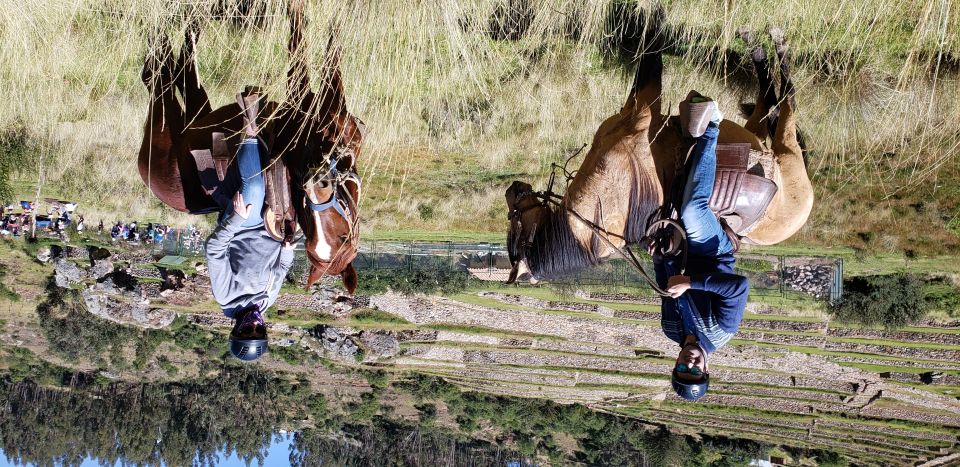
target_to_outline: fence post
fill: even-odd
[[[830,297],[830,304],[834,305],[842,298],[843,288],[843,258],[837,258],[836,265],[834,272],[834,280],[831,288]]]
[[[783,298],[785,297],[785,289],[784,285],[785,277],[785,260],[783,255],[780,255],[778,259],[779,259],[779,279],[778,281],[780,297]]]

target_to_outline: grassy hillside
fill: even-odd
[[[629,55],[638,48],[640,26],[649,1],[477,0],[394,2],[310,2],[308,38],[313,62],[319,64],[332,27],[340,31],[349,105],[370,129],[360,168],[365,179],[364,232],[397,230],[498,232],[506,229],[503,189],[514,179],[544,181],[551,162],[560,161],[589,141],[601,119],[620,109],[632,71]],[[667,60],[664,100],[672,109],[691,87],[719,98],[728,117],[739,121],[738,103],[752,100],[756,90],[735,29],[745,25],[761,35],[768,26],[783,26],[795,55],[800,124],[811,150],[810,167],[819,199],[809,223],[791,242],[924,254],[960,247],[960,130],[960,77],[960,11],[955,3],[943,0],[679,2],[662,2],[671,39]],[[6,93],[0,104],[0,170],[12,174],[11,196],[34,196],[39,182],[44,193],[80,199],[92,217],[152,218],[177,223],[196,221],[164,208],[149,195],[136,172],[135,164],[148,96],[138,77],[152,37],[168,32],[176,50],[188,18],[203,23],[198,56],[201,76],[215,104],[227,104],[244,84],[259,83],[275,96],[282,94],[287,57],[285,5],[280,1],[214,1],[116,0],[60,2],[0,0],[0,76]]]

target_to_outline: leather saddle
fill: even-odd
[[[725,143],[716,145],[717,165],[715,182],[709,205],[711,209],[732,232],[738,235],[748,232],[760,219],[778,190],[777,185],[771,180],[748,172],[748,164],[751,147],[749,143]]]
[[[289,171],[281,158],[264,151],[269,156],[261,158],[261,165],[266,168],[263,174],[265,182],[265,207],[263,215],[265,231],[277,241],[293,242],[301,232],[291,198],[290,176]],[[191,150],[200,178],[202,188],[211,197],[222,186],[230,168],[231,158],[225,134],[221,132],[212,132],[210,149]]]

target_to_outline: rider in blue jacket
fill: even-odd
[[[713,188],[717,163],[716,148],[720,122],[723,118],[714,101],[700,97],[692,97],[701,112],[712,112],[711,119],[701,135],[695,135],[696,141],[680,211],[680,217],[687,235],[688,256],[685,274],[680,276],[679,258],[654,255],[656,276],[659,286],[671,295],[662,299],[661,325],[665,335],[682,346],[671,374],[672,385],[677,394],[688,400],[697,400],[707,392],[709,381],[708,355],[726,344],[738,330],[745,308],[749,291],[748,279],[734,273],[734,246],[723,230],[716,216],[708,207]]]

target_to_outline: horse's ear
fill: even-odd
[[[356,271],[351,263],[342,271],[341,276],[344,286],[347,292],[351,296],[353,296],[355,292],[358,285],[358,277]]]
[[[320,268],[313,264],[311,264],[306,285],[306,290],[309,291],[313,284],[317,282],[322,276],[324,272]]]

